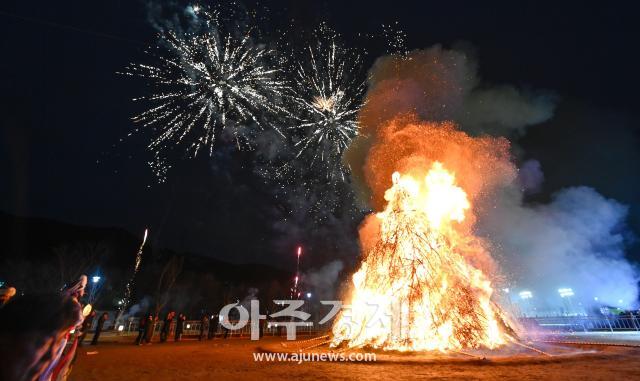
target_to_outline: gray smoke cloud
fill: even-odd
[[[478,230],[494,242],[504,268],[508,270],[512,282],[510,286],[516,293],[525,289],[533,292],[538,313],[556,312],[564,305],[557,290],[561,288],[573,288],[574,312],[591,312],[593,308],[604,305],[628,308],[636,308],[638,274],[635,266],[625,259],[625,224],[628,208],[614,200],[605,198],[590,187],[573,187],[560,190],[554,194],[550,203],[529,206],[524,204],[521,190],[513,189],[503,191],[493,208],[488,208],[486,213],[480,216]]]
[[[251,311],[251,301],[256,300],[258,300],[258,296],[259,290],[258,288],[250,288],[247,290],[247,294],[239,303],[239,305],[244,306],[247,311]]]
[[[427,49],[414,51],[402,56],[396,55],[385,56],[377,59],[371,70],[366,104],[361,113],[362,131],[364,135],[370,135],[382,123],[404,113],[414,113],[422,119],[431,121],[452,120],[460,124],[464,130],[474,135],[487,134],[498,136],[512,136],[525,133],[526,127],[544,122],[552,117],[557,101],[557,96],[551,91],[533,91],[511,85],[495,85],[483,82],[478,73],[478,65],[469,50],[444,49],[440,44]]]
[[[365,105],[360,112],[361,131],[345,153],[344,160],[352,170],[352,180],[362,200],[366,201],[370,196],[364,181],[363,167],[370,149],[376,142],[376,131],[387,122],[401,115],[410,113],[425,121],[455,121],[463,131],[473,136],[485,135],[511,137],[523,136],[528,126],[539,124],[552,117],[558,98],[552,91],[533,91],[510,85],[494,85],[483,81],[478,73],[478,65],[470,49],[447,49],[437,45],[430,48],[411,52],[405,55],[389,55],[377,59],[369,73],[369,84]]]
[[[304,274],[302,280],[313,289],[314,289],[318,300],[333,300],[336,296],[337,288],[339,284],[338,280],[340,273],[344,267],[343,262],[339,260],[334,260],[319,268]]]
[[[151,306],[152,298],[148,296],[144,296],[138,303],[131,306],[123,315],[120,319],[124,319],[149,312]]]
[[[519,169],[518,182],[522,188],[523,192],[530,194],[536,193],[540,191],[544,180],[544,175],[542,171],[540,162],[534,159],[530,159],[522,163]]]
[[[496,136],[513,135],[521,135],[525,133],[526,127],[544,122],[552,117],[555,106],[555,96],[547,92],[533,93],[529,91],[506,85],[496,87],[472,89],[465,97],[462,107],[457,116],[458,121],[464,126],[465,130],[480,133],[485,133]]]
[[[194,9],[192,5],[185,6],[177,1],[167,1],[159,2],[154,0],[150,0],[145,2],[147,21],[151,26],[159,32],[162,32],[171,29],[180,35],[184,33],[183,27],[184,19],[186,19],[187,25],[196,21]]]

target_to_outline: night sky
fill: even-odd
[[[268,262],[282,256],[273,227],[279,206],[260,179],[253,175],[250,155],[222,146],[220,155],[176,162],[167,182],[159,185],[145,163],[150,159],[143,137],[120,141],[132,128],[131,117],[144,107],[130,100],[145,93],[144,83],[115,74],[129,63],[144,60],[143,48],[155,42],[156,31],[151,24],[147,1],[113,0],[102,2],[72,1],[3,1],[0,5],[0,172],[0,209],[16,215],[42,217],[78,224],[122,227],[137,234],[150,225],[156,245],[191,251],[236,262]],[[553,119],[531,129],[516,143],[522,159],[534,158],[540,161],[546,178],[542,192],[528,201],[545,201],[554,191],[567,186],[586,185],[630,207],[629,226],[640,233],[640,137],[638,100],[640,56],[638,49],[638,11],[623,3],[600,2],[595,5],[561,5],[556,2],[507,2],[500,4],[445,2],[309,1],[262,1],[260,5],[269,7],[274,26],[291,24],[294,32],[328,21],[350,44],[363,44],[368,51],[366,66],[386,51],[382,40],[361,38],[357,34],[381,34],[381,24],[396,24],[407,33],[409,49],[426,48],[438,43],[448,46],[463,40],[475,46],[481,78],[495,84],[507,83],[555,92],[559,100]],[[629,257],[640,261],[637,243],[630,248]],[[251,9],[255,2],[244,2]]]

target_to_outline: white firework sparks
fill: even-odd
[[[366,83],[358,77],[361,60],[359,55],[347,50],[338,44],[336,35],[325,27],[319,30],[320,36],[315,46],[309,46],[306,53],[296,65],[294,83],[292,87],[292,97],[296,111],[294,117],[296,124],[293,128],[301,132],[300,140],[296,142],[297,158],[307,151],[311,153],[311,166],[319,160],[327,166],[327,177],[338,176],[344,180],[345,169],[341,162],[342,154],[358,131],[357,114],[361,106],[361,99]]]
[[[161,40],[166,50],[157,55],[158,63],[154,65],[131,64],[123,74],[144,77],[156,91],[152,95],[135,99],[149,102],[149,109],[134,117],[134,121],[153,129],[156,133],[149,146],[156,156],[169,146],[189,141],[187,151],[194,156],[203,148],[208,148],[211,155],[216,138],[224,129],[230,132],[239,148],[243,145],[250,145],[252,135],[264,128],[264,116],[269,113],[287,112],[278,102],[287,84],[279,78],[279,70],[269,67],[267,63],[273,51],[254,45],[250,30],[238,37],[231,34],[222,35],[217,19],[219,15],[194,8],[197,17],[204,22],[204,30],[194,33],[180,34],[170,29],[161,35]]]

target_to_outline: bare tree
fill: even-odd
[[[183,267],[184,257],[173,255],[165,264],[159,277],[155,295],[155,317],[158,317],[161,310],[165,307],[169,300],[170,294],[173,287],[178,276],[181,272]]]
[[[151,334],[149,338],[150,341],[155,332],[155,326],[158,320],[160,312],[168,302],[174,285],[178,276],[181,272],[183,267],[184,258],[180,256],[172,255],[163,267],[159,277],[154,299],[155,303],[153,327],[151,329]]]
[[[98,264],[100,260],[109,254],[110,247],[103,242],[78,242],[71,245],[62,245],[52,249],[58,261],[59,268],[60,286],[64,285],[68,281],[77,279],[80,275],[85,274]]]

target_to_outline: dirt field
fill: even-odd
[[[453,380],[486,380],[507,379],[530,380],[611,380],[616,379],[633,380],[640,379],[640,349],[621,347],[560,347],[556,346],[538,347],[559,356],[549,357],[532,353],[519,352],[515,356],[487,355],[487,361],[461,354],[452,356],[378,354],[376,362],[308,362],[300,364],[289,362],[254,362],[254,352],[263,353],[296,351],[295,345],[290,344],[284,347],[281,339],[272,338],[254,342],[244,339],[216,340],[205,342],[190,341],[178,343],[154,344],[140,347],[123,343],[106,343],[95,347],[87,346],[80,348],[77,361],[71,377],[74,381],[145,380],[297,380],[401,380],[424,379]]]

